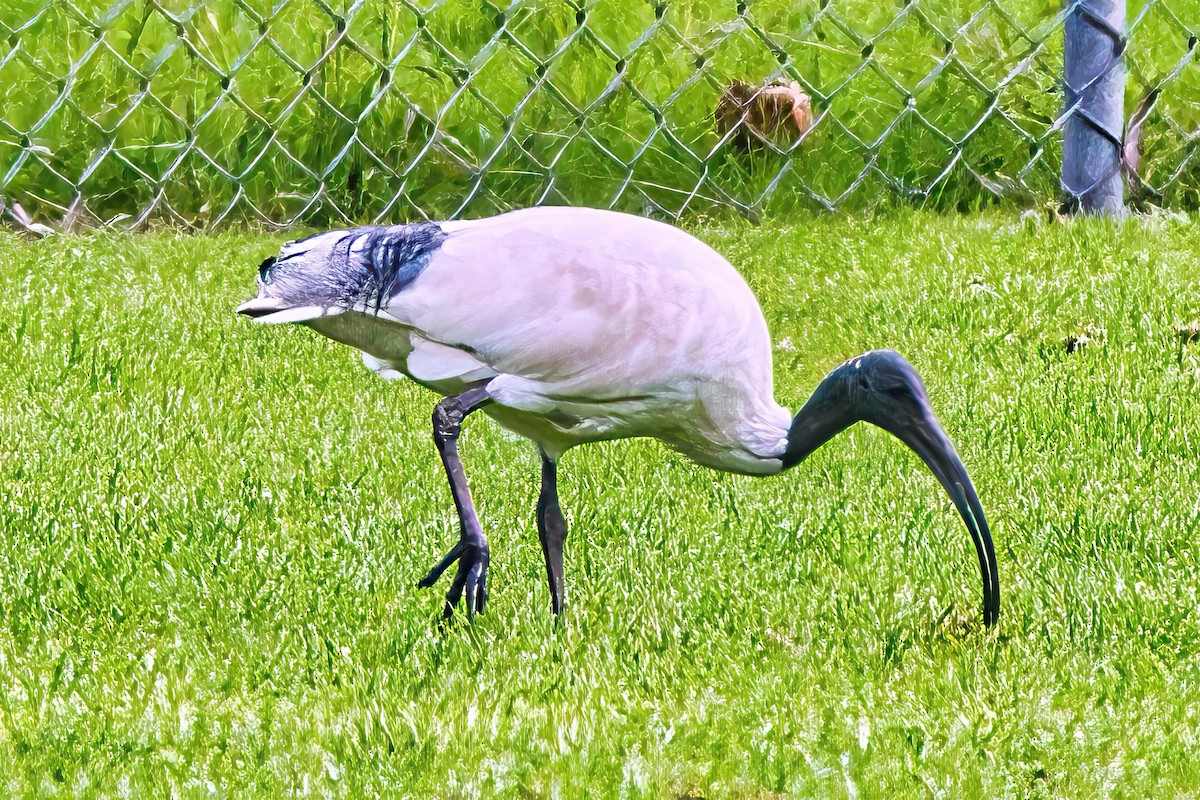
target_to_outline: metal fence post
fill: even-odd
[[[1123,137],[1125,71],[1122,58],[1125,47],[1125,0],[1073,0],[1064,27],[1064,76],[1066,103],[1061,181],[1070,206],[1085,213],[1120,216],[1124,210],[1121,165]]]

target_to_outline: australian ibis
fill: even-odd
[[[968,474],[932,409],[922,381],[911,365],[894,350],[871,351],[849,359],[829,373],[794,417],[773,398],[772,344],[760,306],[741,275],[717,252],[684,231],[667,224],[613,211],[543,206],[476,220],[361,227],[326,232],[288,243],[259,266],[258,294],[236,310],[260,323],[299,323],[361,351],[365,364],[386,379],[407,376],[441,396],[431,423],[461,524],[460,539],[419,584],[431,587],[450,566],[457,565],[444,610],[449,616],[465,594],[468,614],[483,610],[488,596],[489,547],[472,502],[457,442],[464,419],[477,410],[535,443],[541,454],[541,488],[536,515],[554,613],[563,609],[563,543],[568,532],[557,494],[557,465],[564,452],[586,442],[651,436],[705,467],[757,476],[775,475],[791,468],[848,426],[864,420],[891,432],[917,453],[948,493],[973,539],[982,576],[984,623],[993,625],[999,612],[999,583],[994,548],[984,514]]]

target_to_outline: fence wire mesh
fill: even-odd
[[[535,203],[587,204],[669,216],[730,206],[750,215],[799,207],[856,207],[900,199],[945,208],[973,208],[1009,198],[1030,205],[1060,196],[1061,131],[1072,113],[1063,88],[1063,25],[1074,6],[1043,0],[731,0],[520,0],[504,6],[485,0],[8,0],[0,10],[0,200],[53,225],[162,223],[203,227],[246,218],[270,224],[321,224],[477,215]],[[1126,40],[1116,33],[1128,71],[1124,155],[1134,203],[1200,207],[1200,67],[1196,62],[1200,0],[1150,0],[1130,7]],[[717,105],[740,82],[809,96],[812,126],[746,138],[754,113],[738,105],[738,128],[721,127]]]

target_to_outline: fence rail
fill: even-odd
[[[1078,104],[1063,91],[1064,25],[1081,4],[1042,0],[726,0],[518,0],[509,4],[478,0],[7,0],[0,9],[0,202],[51,225],[157,223],[201,227],[246,219],[280,225],[441,218],[546,202],[598,205],[668,216],[728,206],[752,215],[804,206],[839,208],[898,201],[969,209],[996,202],[1047,203],[1061,197],[1062,129],[1079,121]],[[1119,37],[1128,76],[1122,109],[1129,133],[1114,130],[1133,204],[1200,207],[1200,65],[1196,64],[1200,0],[1131,2],[1124,39]],[[747,139],[716,124],[718,102],[735,82],[795,84],[811,98],[812,124],[798,136]]]

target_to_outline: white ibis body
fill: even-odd
[[[911,366],[894,351],[873,351],[848,360],[827,376],[795,418],[773,399],[772,346],[760,307],[740,274],[718,253],[685,232],[666,224],[615,212],[580,208],[546,207],[511,212],[487,219],[337,230],[290,242],[260,266],[258,295],[237,310],[262,323],[300,323],[361,351],[365,363],[385,378],[407,376],[444,397],[433,414],[434,434],[461,521],[461,539],[420,584],[431,586],[452,563],[459,565],[445,604],[447,616],[466,594],[468,612],[482,611],[487,597],[488,545],[472,503],[456,442],[463,419],[477,409],[537,444],[542,456],[542,484],[537,517],[555,614],[563,603],[562,546],[567,531],[556,493],[557,461],[565,451],[584,442],[652,436],[704,466],[765,477],[792,467],[843,429],[864,420],[894,433],[921,457],[951,497],[974,540],[982,576],[985,623],[993,625],[999,610],[999,580],[989,528],[969,477],[931,408],[923,384]]]

